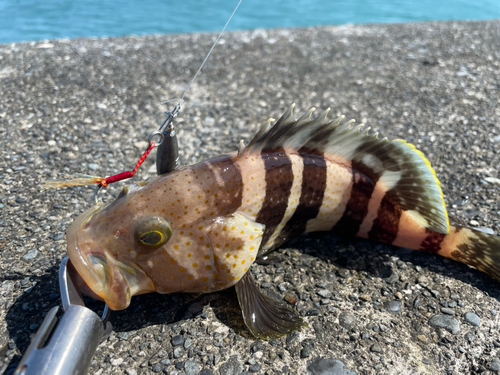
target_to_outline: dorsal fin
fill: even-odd
[[[304,147],[328,154],[328,159],[342,164],[349,160],[352,166],[383,186],[392,202],[406,211],[427,228],[439,233],[449,233],[449,221],[440,184],[430,163],[421,152],[412,145],[400,139],[390,141],[386,138],[378,139],[377,134],[370,135],[364,125],[352,126],[354,120],[342,122],[343,116],[333,121],[328,121],[327,116],[329,109],[323,111],[315,118],[311,118],[312,110],[297,120],[293,120],[293,104],[271,128],[268,123],[261,128],[246,148],[244,153],[259,153],[264,150],[270,150],[278,148],[297,149]]]

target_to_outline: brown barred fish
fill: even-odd
[[[351,122],[341,123],[342,118],[332,121],[327,120],[327,110],[312,119],[311,112],[295,121],[292,116],[293,105],[274,126],[270,127],[271,120],[260,130],[247,147],[241,145],[238,152],[221,156],[159,176],[146,183],[125,187],[117,200],[106,206],[96,205],[78,218],[67,234],[69,256],[88,287],[88,293],[100,297],[114,310],[126,309],[133,295],[151,292],[168,293],[178,292],[207,293],[235,286],[246,325],[256,337],[275,337],[302,327],[303,321],[296,313],[261,293],[255,285],[248,270],[256,260],[294,236],[313,231],[330,231],[367,238],[410,248],[433,252],[477,268],[500,280],[500,242],[498,237],[466,228],[450,226],[439,182],[429,162],[415,147],[401,140],[388,141],[361,131],[364,126],[353,127]]]

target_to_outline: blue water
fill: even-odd
[[[238,0],[186,0],[182,1],[152,0],[0,0],[0,43],[5,43],[18,41],[98,36],[120,36],[133,34],[170,33],[181,33],[203,31],[217,31],[221,29]],[[285,27],[291,27],[353,23],[405,22],[429,20],[470,20],[500,18],[500,0],[300,0],[244,0],[228,28],[228,30]]]

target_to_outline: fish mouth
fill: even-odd
[[[157,289],[154,283],[136,263],[127,259],[121,259],[119,255],[113,255],[95,241],[87,224],[95,214],[102,210],[103,204],[97,204],[79,216],[70,227],[67,234],[67,252],[76,269],[90,291],[102,299],[113,310],[121,310],[128,307],[133,295],[151,292]],[[84,285],[82,290],[84,294],[86,289]],[[92,293],[85,293],[91,295]]]

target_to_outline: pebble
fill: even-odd
[[[493,184],[500,185],[500,179],[493,177],[486,177],[483,179],[489,183]],[[497,141],[496,139],[498,136],[493,139],[496,141]]]
[[[375,343],[375,345],[374,343],[370,349],[372,352],[379,353],[383,353],[383,350],[380,344],[379,343]]]
[[[455,315],[455,311],[453,309],[445,307],[443,307],[439,310],[443,313],[449,315]]]
[[[249,367],[249,371],[253,373],[255,373],[259,372],[261,368],[261,364],[260,363],[256,363],[256,364]]]
[[[173,339],[171,340],[172,344],[172,345],[177,346],[183,344],[184,340],[182,335],[177,335],[171,338]]]
[[[176,347],[173,352],[173,354],[175,358],[179,358],[183,356],[184,352],[183,348],[181,347]]]
[[[317,292],[317,293],[320,297],[325,298],[329,298],[331,294],[332,293],[328,290],[324,289]]]
[[[402,304],[400,301],[387,301],[385,302],[384,303],[384,308],[389,312],[393,313],[397,313],[401,310]]]
[[[345,364],[341,361],[336,359],[327,359],[317,358],[319,359],[314,359],[307,362],[307,374],[310,375],[357,375],[356,372],[350,370],[345,368]]]
[[[304,346],[300,353],[300,358],[308,358],[310,355],[312,350],[312,346],[308,345],[307,345],[305,346]]]
[[[451,333],[453,334],[457,334],[460,330],[460,324],[458,320],[450,316],[446,315],[436,314],[438,315],[435,315],[429,319],[429,323],[432,327],[437,328],[441,328],[445,329]]]
[[[187,350],[188,348],[189,350],[189,346],[190,348],[192,344],[192,340],[190,339],[186,339],[183,346],[185,347],[183,348]]]
[[[305,315],[308,316],[315,316],[319,315],[319,310],[315,308],[313,308],[308,311],[307,311]]]
[[[116,334],[117,337],[123,340],[128,340],[129,336],[130,335],[126,332],[120,332]]]
[[[498,372],[500,369],[500,362],[498,358],[495,358],[493,361],[488,364],[488,369],[493,372]]]
[[[34,249],[29,250],[26,254],[22,256],[22,259],[26,261],[31,260],[37,257],[38,253],[38,251],[36,248]]]
[[[214,375],[213,371],[210,369],[203,369],[203,371],[202,369],[198,375]]]
[[[356,322],[356,318],[352,313],[348,312],[342,312],[339,316],[339,324],[344,328],[348,330],[350,330],[354,326]]]
[[[94,171],[98,169],[99,169],[99,165],[95,163],[89,163],[88,166],[89,169]]]
[[[477,326],[481,325],[480,324],[480,319],[478,315],[474,313],[470,312],[467,312],[464,317],[466,321],[467,322],[472,325]]]
[[[111,364],[114,366],[118,366],[123,363],[123,358],[116,358],[111,360]]]
[[[219,369],[220,375],[232,375],[239,374],[243,371],[243,367],[241,363],[239,362],[238,357],[237,355],[234,355],[229,358],[229,360],[225,362],[221,365]]]
[[[130,369],[130,368],[126,370],[125,369],[125,374],[128,375],[137,375],[137,371],[134,369]]]
[[[56,241],[60,240],[64,238],[64,234],[62,233],[58,233],[54,235],[53,235],[52,239],[55,241]]]
[[[163,366],[159,363],[155,364],[152,368],[152,371],[156,373],[158,373],[162,372],[163,368]]]

